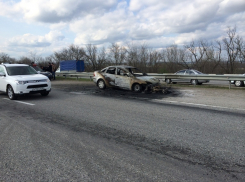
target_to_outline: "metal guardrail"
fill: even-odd
[[[93,74],[93,72],[82,72],[78,73],[76,72],[72,73],[68,72],[56,72],[56,76],[64,76],[65,78],[70,77],[76,77],[77,79],[80,78],[90,78],[88,79],[92,80]]]
[[[150,74],[148,75],[153,76],[160,79],[168,79],[166,78],[173,79],[191,79],[208,80],[220,80],[225,81],[238,80],[245,81],[245,76],[241,75],[211,75],[205,74],[207,75],[183,75],[167,74],[162,75],[160,74]]]
[[[231,87],[231,83],[230,81],[235,80],[245,81],[245,77],[244,75],[232,74],[218,75],[212,74],[194,75],[185,75],[167,74],[162,74],[150,73],[146,73],[150,76],[152,76],[156,78],[161,79],[165,81],[165,79],[185,79],[208,80],[228,81],[229,81],[229,87],[229,88]],[[82,78],[88,78],[91,80],[92,80],[93,74],[93,72],[85,72],[77,73],[79,72],[74,73],[64,72],[56,72],[56,75],[59,76],[71,77]]]

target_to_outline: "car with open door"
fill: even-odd
[[[95,71],[94,73],[93,80],[96,85],[101,89],[104,89],[108,87],[114,87],[123,89],[127,90],[131,90],[135,92],[148,91],[158,91],[162,89],[160,83],[159,79],[155,78],[156,77],[149,76],[145,73],[141,72],[140,70],[135,67],[131,66],[124,66],[121,65],[117,66],[110,66],[103,69],[99,71]]]

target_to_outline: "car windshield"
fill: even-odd
[[[43,71],[40,67],[36,66],[32,67],[37,71],[43,72]]]
[[[202,72],[195,70],[195,72],[199,74],[204,74]]]
[[[8,74],[8,75],[12,76],[19,75],[30,75],[37,74],[37,73],[32,67],[28,66],[12,66],[10,67],[6,67]]]
[[[142,71],[136,68],[126,68],[129,72],[135,76],[146,76],[147,74],[142,72]]]

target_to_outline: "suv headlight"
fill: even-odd
[[[16,82],[15,80],[16,84],[21,85],[23,85],[29,82],[27,81],[20,81],[16,80]]]

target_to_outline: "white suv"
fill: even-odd
[[[15,99],[20,95],[26,94],[39,93],[43,96],[47,96],[51,90],[51,84],[49,79],[45,76],[36,72],[37,71],[30,66],[25,64],[1,64],[0,67],[0,91],[5,92],[6,92],[8,96],[11,100]]]

